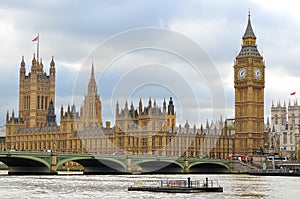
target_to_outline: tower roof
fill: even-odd
[[[248,22],[246,30],[243,37],[242,36],[243,42],[243,44],[240,52],[237,57],[238,58],[244,58],[251,57],[262,58],[262,57],[259,52],[256,45],[256,37],[254,33],[251,24],[250,13],[249,11],[248,18]]]
[[[256,37],[252,28],[251,23],[250,15],[250,11],[249,10],[248,18],[248,22],[246,30],[244,34],[243,39],[246,38],[255,38],[256,40]]]

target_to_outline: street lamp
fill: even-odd
[[[54,141],[53,144],[53,152],[56,152],[56,141]]]

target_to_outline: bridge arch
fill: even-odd
[[[122,162],[116,159],[108,158],[105,157],[101,158],[97,158],[89,156],[84,156],[86,157],[69,157],[61,160],[57,162],[57,167],[58,167],[69,161],[77,162],[78,163],[84,167],[84,173],[87,174],[96,174],[103,173],[101,174],[121,173],[125,173],[126,169],[126,165]]]
[[[138,167],[141,171],[139,172],[144,173],[182,173],[184,168],[181,164],[175,161],[169,160],[141,160],[132,163],[132,167],[133,169]]]
[[[38,157],[32,156],[28,156],[9,155],[5,156],[0,156],[0,161],[7,165],[9,168],[9,174],[28,174],[32,173],[36,174],[38,173],[42,174],[46,174],[50,172],[51,168],[50,162],[45,159]]]
[[[228,173],[230,169],[228,165],[220,162],[197,162],[190,165],[189,166],[189,173]]]

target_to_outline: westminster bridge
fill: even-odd
[[[84,169],[84,174],[124,174],[147,173],[227,173],[231,172],[231,164],[229,160],[210,159],[200,158],[167,157],[159,156],[136,155],[128,154],[104,154],[82,153],[50,152],[40,152],[18,151],[0,151],[0,161],[7,165],[9,169],[9,174],[57,174],[57,169],[71,161],[79,163]]]

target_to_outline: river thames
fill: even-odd
[[[51,176],[9,176],[6,171],[0,171],[0,199],[20,198],[28,198],[32,199],[37,198],[49,199],[62,198],[66,199],[69,198],[102,198],[120,198],[124,199],[129,198],[177,198],[175,199],[184,198],[280,198],[295,199],[300,197],[300,177],[294,177],[259,176],[239,175],[163,175],[80,175],[73,173],[70,176],[65,173],[61,173],[61,175]],[[207,177],[219,181],[219,185],[223,186],[225,192],[221,193],[200,193],[184,194],[141,192],[128,192],[126,187],[133,185],[133,183],[139,180],[154,180],[177,179],[185,179],[190,176],[192,180],[203,180]]]

